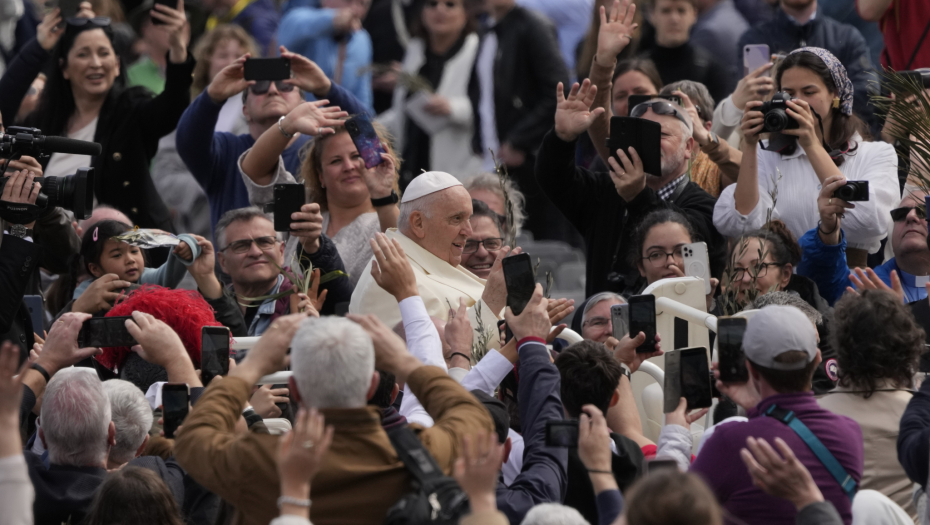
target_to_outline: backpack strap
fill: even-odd
[[[773,404],[765,411],[764,415],[780,421],[796,432],[799,437],[803,440],[828,471],[839,484],[851,501],[856,493],[856,481],[852,478],[829,450],[792,411],[783,409]]]
[[[399,457],[409,472],[422,487],[433,481],[441,479],[445,477],[441,469],[433,457],[413,431],[406,425],[401,425],[386,432]]]

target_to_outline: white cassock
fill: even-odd
[[[461,266],[452,266],[420,246],[393,227],[386,231],[387,238],[398,240],[412,266],[417,282],[418,290],[429,315],[447,321],[449,308],[458,309],[460,297],[465,299],[472,328],[478,329],[477,314],[478,309],[486,331],[491,333],[487,348],[500,348],[500,341],[496,323],[501,312],[495,312],[481,299],[486,281],[476,276]],[[349,312],[355,314],[374,314],[391,329],[403,319],[396,299],[377,284],[370,272],[371,262],[360,278],[352,295]],[[479,337],[476,331],[475,340]]]

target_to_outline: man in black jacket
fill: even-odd
[[[576,167],[574,156],[576,140],[604,110],[600,108],[590,111],[596,90],[587,79],[581,87],[575,84],[568,98],[564,99],[561,84],[558,89],[554,128],[544,138],[536,168],[536,177],[543,190],[585,238],[587,267],[586,295],[608,290],[629,295],[638,293],[644,284],[637,268],[629,262],[633,230],[649,212],[663,207],[679,211],[687,217],[699,238],[692,240],[707,242],[712,275],[718,278],[722,275],[726,257],[726,242],[713,226],[713,211],[715,199],[687,178],[688,162],[694,144],[690,120],[679,106],[660,99],[649,100],[650,107],[641,117],[660,123],[662,127],[662,162],[660,174],[645,174],[638,155],[631,161],[628,154],[623,154],[623,166],[614,157],[610,157],[611,173],[596,173]]]
[[[568,81],[568,72],[560,53],[555,29],[550,22],[537,13],[516,5],[515,0],[488,0],[491,26],[482,38],[469,88],[475,119],[474,149],[484,158],[484,170],[494,171],[492,152],[508,171],[526,197],[527,219],[525,226],[538,239],[569,239],[573,233],[565,220],[543,194],[533,176],[535,155],[555,107],[551,94],[557,83]]]

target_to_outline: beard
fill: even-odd
[[[663,178],[671,176],[676,176],[681,174],[681,168],[682,164],[685,160],[687,143],[682,139],[678,151],[672,154],[666,154],[664,150],[661,153],[661,177]]]

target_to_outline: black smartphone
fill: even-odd
[[[120,347],[137,345],[136,341],[126,328],[125,321],[133,318],[130,316],[123,316],[119,317],[112,317],[92,318],[85,321],[78,335],[78,347]]]
[[[706,348],[699,347],[679,350],[680,356],[680,374],[681,396],[686,399],[688,410],[710,407],[712,403],[712,391],[710,381],[710,369],[708,361]]]
[[[611,306],[611,314],[612,334],[615,339],[619,340],[629,333],[629,304],[620,304]]]
[[[513,338],[513,334],[505,320],[499,320],[497,323],[497,328],[499,333],[503,330],[503,334],[501,337],[502,344],[506,344]]]
[[[623,117],[611,117],[610,122],[610,135],[607,139],[607,147],[611,155],[616,158],[616,151],[621,148],[629,158],[629,148],[633,147],[642,161],[643,169],[646,174],[657,176],[661,176],[661,125],[657,122],[643,118]]]
[[[245,60],[243,72],[244,79],[249,81],[253,80],[258,81],[266,80],[270,81],[279,80],[283,80],[291,78],[291,68],[289,59],[280,57],[274,58],[249,58]]]
[[[634,338],[642,331],[645,335],[645,342],[637,348],[635,352],[642,353],[647,353],[655,351],[656,323],[655,298],[652,294],[646,295],[631,296],[629,300],[629,334],[630,338]]]
[[[345,127],[363,160],[367,169],[381,164],[383,160],[381,154],[386,153],[376,132],[369,117],[363,113],[352,117],[345,122]]]
[[[160,4],[164,5],[173,9],[177,9],[177,2],[170,0],[155,0],[154,3],[156,4]],[[165,23],[158,19],[150,16],[150,19],[153,25],[164,25]]]
[[[274,219],[274,227],[275,231],[285,232],[290,230],[290,226],[292,222],[291,214],[301,211],[302,205],[306,203],[306,190],[303,184],[275,184],[273,189]]]
[[[163,428],[165,437],[169,439],[173,439],[177,429],[183,422],[189,411],[189,403],[190,399],[189,388],[187,384],[179,383],[167,383],[162,386]]]
[[[201,381],[205,387],[215,376],[224,376],[228,374],[230,353],[230,331],[227,327],[203,326],[202,330],[201,351]]]
[[[531,263],[529,254],[522,253],[517,255],[504,258],[502,264],[507,291],[507,304],[511,309],[514,315],[520,315],[535,291],[536,282],[534,270]]]
[[[742,343],[747,324],[747,319],[738,317],[719,317],[717,325],[718,365],[720,376],[720,380],[725,383],[745,383],[749,380],[745,356],[742,347]]]
[[[32,329],[34,333],[41,335],[45,329],[45,321],[43,296],[39,295],[25,295],[23,299],[29,312],[32,323]]]
[[[636,94],[628,96],[628,116],[635,106],[653,99],[659,98],[660,99],[668,100],[677,104],[683,108],[681,97],[674,95],[645,95]]]
[[[274,403],[281,411],[281,415],[279,417],[283,418],[287,418],[289,414],[288,410],[289,408],[289,403]],[[277,389],[290,388],[288,384],[273,384],[271,388],[273,390]]]
[[[65,21],[76,16],[79,10],[79,5],[84,0],[59,0],[56,7],[60,8],[60,15],[63,21]]]
[[[579,424],[578,420],[570,420],[549,420],[546,424],[546,433],[545,437],[546,445],[552,447],[575,448],[578,446],[578,432]]]

